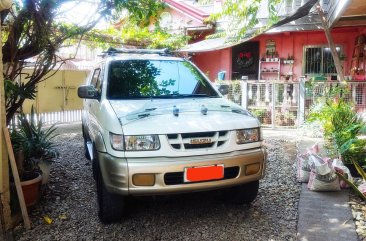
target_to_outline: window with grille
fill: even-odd
[[[335,74],[337,73],[331,52],[330,48],[326,46],[306,46],[304,49],[304,62],[303,60],[304,66],[304,74],[311,75],[318,74],[322,74],[326,75]],[[339,55],[341,51],[341,47],[337,46],[336,49]]]

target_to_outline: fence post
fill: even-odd
[[[241,89],[242,93],[241,94],[241,104],[243,108],[247,109],[248,105],[247,107],[247,93],[248,93],[247,91],[248,85],[247,81],[240,81]]]
[[[299,126],[304,123],[305,119],[305,105],[306,91],[304,78],[300,78],[299,87],[299,118],[298,122]]]

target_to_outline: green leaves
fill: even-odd
[[[46,160],[58,157],[59,154],[55,148],[55,144],[52,140],[57,135],[54,133],[56,129],[55,125],[50,126],[49,128],[45,128],[42,120],[40,119],[37,120],[37,116],[33,107],[32,107],[30,116],[28,121],[26,114],[21,113],[18,118],[18,125],[16,130],[13,130],[11,135],[13,144],[19,149],[21,149],[24,151],[25,159],[28,160],[32,158],[41,159],[46,159]]]
[[[366,140],[358,137],[362,134],[366,132],[366,123],[358,116],[353,103],[342,98],[335,98],[333,99],[327,99],[316,108],[313,107],[308,120],[309,122],[318,121],[322,124],[325,138],[333,143],[329,147],[331,152],[340,154],[342,157],[342,161],[346,163],[351,163],[355,161],[359,163],[365,162],[365,154]]]
[[[6,102],[10,101],[9,98],[15,97],[19,98],[34,99],[36,95],[36,91],[37,93],[35,86],[29,86],[24,83],[13,82],[9,80],[5,80],[4,82],[5,86],[5,96]]]
[[[265,5],[266,2],[262,0],[227,0],[224,4],[221,12],[210,16],[209,20],[214,21],[221,19],[226,19],[229,24],[225,28],[225,35],[229,40],[233,41],[237,41],[241,39],[249,37],[254,34],[258,34],[263,32],[267,30],[272,25],[278,22],[279,19],[278,14],[278,6],[281,0],[268,0],[267,5]],[[268,9],[268,20],[265,24],[254,31],[254,27],[259,23],[258,16],[258,12],[265,7]]]
[[[359,196],[360,197],[361,197],[363,201],[366,201],[366,197],[365,196],[358,188],[354,183],[350,181],[342,174],[338,172],[336,172],[336,175],[341,179],[347,183]]]
[[[127,10],[129,19],[133,21],[136,24],[141,27],[147,27],[150,23],[150,21],[154,19],[156,20],[158,16],[159,13],[164,9],[164,5],[162,1],[152,0],[143,0],[145,1],[137,0],[116,0],[114,1],[116,8],[117,11],[122,12]]]

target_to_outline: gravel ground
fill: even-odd
[[[296,240],[297,210],[300,191],[300,186],[295,179],[294,163],[296,151],[296,143],[273,137],[266,139],[268,150],[268,164],[265,179],[260,182],[259,195],[250,207],[243,205],[238,206],[226,204],[219,200],[215,192],[210,192],[159,197],[152,197],[134,198],[129,205],[129,216],[119,223],[104,225],[99,222],[97,214],[96,188],[92,176],[90,163],[84,158],[82,137],[79,126],[61,126],[60,131],[61,135],[57,137],[58,146],[61,156],[52,166],[50,180],[48,186],[44,188],[44,194],[39,205],[30,212],[30,217],[32,221],[32,230],[26,231],[21,223],[14,230],[15,240],[129,240]],[[51,224],[45,224],[44,215],[54,220]]]
[[[351,193],[350,191],[350,200],[349,204],[352,210],[353,220],[355,221],[356,229],[357,234],[360,241],[366,241],[366,207],[365,202],[352,191]]]

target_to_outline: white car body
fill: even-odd
[[[190,68],[189,62],[177,57],[162,56],[158,54],[122,54],[108,57],[98,65],[89,77],[85,86],[79,88],[79,96],[85,98],[82,120],[83,130],[87,152],[93,161],[94,174],[99,172],[106,190],[111,193],[124,196],[135,195],[149,195],[218,189],[246,184],[261,179],[264,175],[266,156],[265,148],[263,147],[259,121],[243,108],[223,98],[213,86],[209,80],[204,77],[205,83],[197,82],[197,86],[201,84],[213,93],[215,97],[194,96],[162,98],[110,99],[107,95],[109,82],[109,66],[113,61],[160,60],[183,63]],[[159,139],[159,148],[152,150],[119,150],[114,147],[115,137],[122,138],[121,146],[126,148],[126,136],[153,136]],[[193,181],[187,180],[187,169],[213,166],[223,170],[222,177],[209,180]],[[256,141],[240,144],[238,140],[238,130],[249,130],[258,135]],[[134,182],[136,175],[146,175],[154,181],[151,185],[141,185]],[[101,73],[99,95],[94,93],[92,85],[98,67]],[[253,172],[249,165],[254,165],[257,169]],[[93,88],[98,89],[98,84]]]

